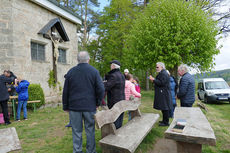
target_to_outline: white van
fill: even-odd
[[[229,86],[223,78],[206,78],[199,81],[198,86],[198,92],[197,94],[199,99],[204,101],[206,103],[220,101],[229,101],[230,103],[230,90]]]

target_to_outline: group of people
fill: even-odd
[[[162,121],[159,121],[159,126],[168,126],[169,124],[169,117],[173,117],[174,110],[177,105],[176,102],[176,98],[180,99],[181,108],[182,107],[192,107],[192,106],[195,101],[195,81],[191,74],[188,73],[188,68],[187,66],[183,64],[178,67],[178,73],[181,77],[179,85],[179,91],[178,88],[177,90],[178,86],[176,79],[174,77],[170,76],[170,74],[165,68],[165,64],[159,61],[156,65],[156,70],[159,74],[155,78],[150,75],[149,79],[154,83],[155,92],[154,99],[154,108],[162,111],[163,119]]]
[[[84,125],[87,138],[87,143],[86,148],[87,152],[93,153],[96,152],[95,133],[95,126],[94,115],[96,112],[96,108],[101,105],[102,100],[105,96],[106,92],[107,100],[107,105],[110,110],[118,101],[124,100],[128,100],[132,97],[141,97],[139,85],[137,83],[137,78],[134,82],[133,76],[128,73],[123,75],[120,70],[121,65],[118,60],[114,60],[110,62],[110,71],[105,76],[103,81],[100,76],[99,72],[93,67],[89,64],[90,57],[87,51],[82,51],[77,54],[78,65],[70,69],[65,76],[65,81],[63,91],[63,110],[69,112],[70,121],[71,121],[73,141],[73,153],[82,152],[82,139],[83,125]],[[121,114],[118,118],[114,123],[117,129],[121,127],[123,122],[123,118],[124,114]]]
[[[90,58],[87,51],[80,51],[77,56],[78,64],[69,70],[65,76],[65,79],[62,98],[63,102],[63,110],[70,113],[69,114],[72,127],[73,145],[73,152],[75,153],[82,152],[82,140],[83,124],[84,126],[87,139],[86,152],[94,153],[96,152],[95,133],[95,124],[94,115],[98,106],[100,106],[106,92],[107,100],[107,105],[110,110],[117,102],[124,100],[130,100],[130,97],[141,97],[140,90],[137,79],[133,79],[133,75],[129,74],[128,68],[127,70],[126,68],[123,75],[120,70],[121,64],[118,60],[112,60],[110,63],[110,70],[105,77],[104,81],[102,80],[98,71],[94,67],[89,64]],[[178,69],[178,74],[182,77],[179,86],[179,91],[177,91],[177,81],[173,78],[171,78],[169,73],[166,71],[164,63],[158,62],[156,65],[156,70],[159,74],[155,78],[151,76],[148,78],[154,83],[155,89],[154,104],[154,108],[162,111],[163,115],[163,119],[159,125],[162,126],[169,126],[169,113],[173,118],[173,112],[176,105],[176,95],[181,101],[181,106],[191,107],[195,100],[195,83],[192,77],[188,72],[186,65],[181,65]],[[121,127],[122,125],[124,113],[122,113],[114,123],[117,129]],[[130,114],[128,119],[131,119]]]
[[[26,80],[22,79],[22,77],[16,77],[12,72],[8,70],[4,70],[3,74],[1,75],[0,76],[0,104],[2,109],[5,125],[11,124],[10,119],[8,112],[8,106],[9,96],[13,96],[17,94],[15,92],[19,93],[18,94],[18,104],[16,120],[19,121],[20,121],[20,117],[21,109],[23,106],[24,119],[27,120],[27,101],[29,96],[28,95],[28,88],[30,83]]]

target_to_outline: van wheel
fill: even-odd
[[[208,103],[207,96],[205,94],[204,99],[204,103]]]

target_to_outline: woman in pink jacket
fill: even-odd
[[[133,76],[130,74],[129,73],[126,77],[125,86],[125,96],[126,100],[129,100],[131,96],[141,98],[141,94],[136,91],[135,86],[132,82],[133,80]],[[129,120],[131,120],[131,115],[129,111]]]
[[[130,74],[127,75],[127,80],[125,82],[125,96],[126,100],[129,100],[131,95],[134,97],[136,97],[140,98],[141,96],[141,94],[136,91],[135,86],[132,82],[133,80],[133,76]]]

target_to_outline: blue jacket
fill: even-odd
[[[5,101],[9,99],[9,94],[7,89],[6,84],[7,83],[11,84],[13,81],[13,79],[5,76],[6,75],[0,75],[0,101]]]
[[[29,97],[28,92],[28,88],[30,83],[26,80],[22,80],[16,88],[16,92],[18,93],[18,101],[27,101]]]
[[[76,66],[70,69],[66,75],[65,76],[65,80],[62,99],[63,105],[63,110],[80,111],[86,111],[91,112],[96,111],[96,106],[100,105],[101,102],[104,95],[104,86],[102,80],[98,71],[92,66],[87,63],[81,63]]]
[[[195,101],[195,81],[191,74],[187,73],[185,73],[182,77],[179,84],[179,91],[177,95],[178,98],[180,99],[181,103],[186,103],[193,104]]]
[[[170,88],[172,99],[173,105],[176,105],[176,96],[175,98],[176,94],[176,89],[177,91],[176,87],[177,89],[177,84],[175,80],[171,75],[170,78]]]

